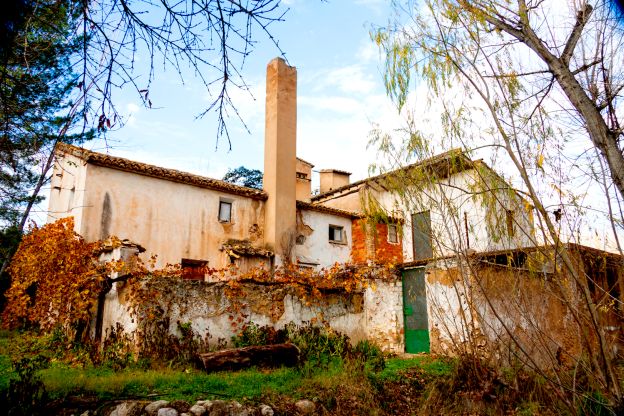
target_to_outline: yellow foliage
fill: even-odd
[[[88,322],[104,277],[96,260],[101,248],[101,242],[89,243],[73,231],[75,222],[70,216],[39,228],[35,226],[23,239],[9,267],[12,284],[6,294],[7,304],[2,316],[3,326],[8,327],[15,327],[25,323],[38,325],[46,331],[57,325],[68,327]]]

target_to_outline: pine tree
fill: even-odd
[[[51,152],[57,141],[73,143],[83,141],[94,134],[90,131],[73,134],[67,133],[79,114],[72,110],[70,95],[78,82],[72,67],[72,57],[80,49],[80,37],[74,34],[75,22],[80,15],[78,10],[72,7],[72,2],[49,0],[23,0],[21,4],[20,12],[3,22],[2,46],[0,52],[0,255],[4,268],[18,244],[30,208],[43,198],[38,192],[33,192],[35,188],[41,188],[49,169]],[[0,287],[6,284],[4,276]]]

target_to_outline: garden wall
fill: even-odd
[[[253,323],[259,326],[267,325],[279,330],[289,323],[325,325],[336,331],[347,335],[353,343],[366,339],[371,340],[387,351],[404,352],[401,282],[375,279],[369,280],[367,287],[354,291],[336,290],[320,291],[303,285],[267,282],[240,281],[218,282],[193,281],[170,278],[153,278],[138,286],[127,283],[116,283],[106,297],[103,326],[105,332],[120,322],[126,332],[133,335],[136,340],[159,327],[165,326],[169,333],[180,335],[178,323],[188,325],[212,347],[230,345],[232,337],[240,333],[244,326]]]
[[[508,361],[529,357],[537,362],[564,364],[567,360],[580,354],[583,332],[562,299],[575,299],[572,288],[562,288],[561,276],[530,273],[524,269],[482,263],[473,265],[462,274],[458,266],[429,268],[426,273],[426,283],[431,349],[433,353],[452,355],[464,350],[475,349],[488,356]]]

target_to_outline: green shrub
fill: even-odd
[[[48,395],[44,385],[40,377],[37,373],[40,369],[45,368],[49,362],[48,357],[41,355],[34,355],[20,358],[13,362],[13,367],[17,375],[17,379],[12,379],[2,401],[4,404],[0,413],[12,416],[34,416],[47,414],[45,407],[48,401]]]
[[[611,409],[609,404],[605,397],[599,392],[592,392],[583,396],[579,406],[578,415],[597,416],[610,416],[615,414]]]
[[[356,360],[362,361],[366,368],[375,372],[381,372],[386,366],[386,362],[385,355],[377,345],[367,340],[362,340],[357,343],[353,350],[353,354]]]
[[[241,333],[237,336],[232,337],[232,341],[235,347],[239,348],[241,347],[266,345],[277,344],[286,342],[286,330],[277,330],[269,326],[263,326],[261,327],[254,323],[249,324],[245,325]]]
[[[103,367],[110,368],[114,370],[120,370],[129,367],[135,363],[134,355],[132,353],[132,346],[130,337],[124,332],[123,326],[119,323],[117,323],[116,327],[111,329],[110,333],[108,333],[104,341],[96,362]]]

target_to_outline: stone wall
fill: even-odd
[[[139,337],[147,326],[167,322],[171,334],[178,334],[178,323],[190,323],[195,333],[207,340],[210,347],[231,344],[231,338],[239,333],[246,324],[266,325],[279,329],[290,323],[297,325],[326,325],[332,329],[348,336],[353,343],[366,339],[371,340],[387,351],[403,352],[403,335],[401,283],[397,281],[370,280],[367,288],[351,292],[332,290],[313,295],[311,288],[289,284],[248,282],[207,282],[165,278],[153,278],[141,287],[140,304],[133,300],[131,285],[117,283],[106,299],[104,328],[111,328],[121,321],[126,331]]]
[[[431,352],[449,355],[472,349],[490,357],[507,361],[530,359],[543,364],[562,364],[571,357],[577,357],[581,352],[582,330],[563,301],[574,299],[574,293],[555,280],[561,278],[554,275],[538,275],[519,268],[480,263],[469,266],[453,265],[446,267],[430,267],[426,273],[426,285],[431,345]]]

